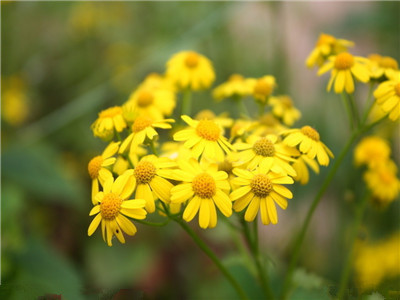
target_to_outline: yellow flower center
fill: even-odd
[[[242,75],[238,74],[233,74],[229,77],[228,81],[230,82],[239,81],[243,81],[244,79],[244,77]]]
[[[264,96],[268,96],[272,93],[273,87],[273,85],[265,80],[261,79],[259,79],[256,83],[254,89],[254,93],[260,95]]]
[[[330,44],[332,45],[335,41],[335,38],[333,36],[325,34],[321,34],[318,41],[317,40],[316,46],[318,47],[323,45]]]
[[[400,83],[397,83],[394,88],[395,91],[398,97],[399,96],[400,98]]]
[[[354,64],[354,57],[350,54],[346,52],[344,52],[337,55],[334,64],[335,68],[339,70],[346,70],[351,68]]]
[[[216,184],[214,178],[210,175],[206,173],[203,173],[198,175],[193,179],[192,184],[192,188],[195,194],[201,198],[205,199],[206,198],[210,198],[214,196],[216,192]]]
[[[193,68],[197,67],[197,66],[199,62],[199,58],[200,58],[198,54],[194,52],[189,52],[186,57],[185,60],[185,65],[189,68]]]
[[[380,61],[379,62],[380,67],[385,68],[397,70],[398,68],[398,64],[396,60],[390,57],[382,57]]]
[[[285,108],[289,108],[293,107],[293,103],[291,99],[289,98],[291,97],[285,96],[284,96],[280,98],[281,102]]]
[[[393,183],[395,180],[395,178],[391,172],[385,170],[381,170],[379,173],[379,177],[381,180],[385,185],[389,185]]]
[[[253,177],[253,178],[250,185],[253,193],[257,196],[261,198],[263,198],[267,197],[270,193],[272,191],[273,187],[272,183],[268,176],[264,174],[258,174]]]
[[[88,170],[89,174],[92,179],[96,179],[98,177],[100,169],[101,169],[101,164],[103,163],[103,159],[102,156],[96,156],[89,162],[88,166]]]
[[[137,101],[139,107],[146,107],[152,104],[154,99],[154,98],[153,94],[149,91],[141,91],[138,96]]]
[[[196,128],[196,133],[201,137],[207,140],[212,141],[216,141],[219,139],[221,131],[219,127],[213,121],[209,120],[200,120]]]
[[[100,208],[101,214],[103,219],[107,220],[111,220],[115,219],[118,215],[120,211],[121,205],[123,201],[119,196],[113,193],[109,193],[104,196],[104,197],[101,203],[100,204]]]
[[[310,138],[315,141],[319,141],[320,140],[320,136],[318,132],[316,130],[309,126],[305,126],[301,128],[301,132],[306,136]]]
[[[151,126],[153,122],[154,121],[150,118],[142,116],[138,116],[140,117],[137,117],[132,126],[132,131],[136,133],[141,131],[143,130],[147,127]]]
[[[150,182],[156,174],[156,168],[153,163],[152,163],[148,161],[142,161],[140,162],[139,162],[134,170],[134,175],[139,183],[141,184],[145,184]]]
[[[199,120],[210,120],[215,119],[216,115],[210,110],[203,110],[201,111],[196,115],[196,119]]]
[[[270,157],[274,156],[275,152],[275,148],[273,143],[267,138],[264,137],[264,138],[259,139],[258,141],[254,143],[253,147],[253,151],[258,155],[260,155],[266,157]]]
[[[99,118],[112,118],[123,113],[122,108],[119,106],[115,106],[102,111],[99,114]]]

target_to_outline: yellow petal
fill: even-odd
[[[254,197],[250,203],[245,213],[245,215],[244,217],[247,222],[252,222],[256,217],[259,210],[260,204],[260,198],[258,197]]]
[[[200,204],[199,221],[199,226],[204,229],[208,228],[210,223],[210,210],[209,206],[211,201],[210,199],[202,199]]]
[[[91,236],[95,231],[99,225],[102,219],[102,218],[101,214],[97,214],[95,218],[94,218],[89,226],[88,231],[88,236]]]
[[[131,221],[121,214],[119,214],[116,218],[117,221],[121,229],[127,234],[131,236],[132,236],[137,232],[137,228],[136,227]]]
[[[201,200],[202,199],[196,196],[191,199],[186,207],[183,215],[183,219],[188,222],[189,222],[194,218],[198,211],[200,206]]]
[[[216,194],[213,198],[214,201],[220,211],[227,217],[231,216],[232,214],[232,202],[227,194],[226,194],[220,190],[217,190]]]

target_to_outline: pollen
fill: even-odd
[[[301,128],[301,132],[306,136],[310,138],[315,141],[319,141],[320,140],[320,136],[318,132],[316,130],[309,126],[305,126]]]
[[[132,126],[132,131],[136,133],[141,131],[145,129],[147,127],[151,126],[153,122],[151,118],[146,117],[142,116],[138,116],[140,117],[137,117]]]
[[[264,157],[270,157],[274,156],[275,152],[275,148],[273,144],[269,139],[264,137],[255,142],[253,146],[253,151],[258,155],[260,155]]]
[[[265,80],[261,79],[259,79],[256,83],[254,89],[254,93],[257,94],[265,96],[269,96],[272,92],[273,88],[273,85]]]
[[[398,68],[398,64],[396,60],[390,57],[386,56],[384,58],[383,56],[379,62],[380,67],[385,68],[397,70]]]
[[[201,198],[205,199],[206,198],[210,198],[214,196],[216,192],[216,184],[214,178],[210,175],[206,173],[203,173],[198,175],[193,179],[192,184],[192,188],[195,194]]]
[[[102,111],[99,114],[99,118],[111,118],[116,116],[122,114],[122,108],[119,106],[115,106]]]
[[[394,89],[396,93],[396,95],[400,97],[400,83],[397,83],[394,88]]]
[[[154,98],[153,94],[149,91],[148,91],[145,90],[140,92],[137,99],[137,103],[139,107],[146,107],[152,104],[154,99]]]
[[[197,53],[193,52],[189,52],[186,57],[184,63],[185,61],[185,65],[189,68],[193,68],[197,67],[197,66],[199,62],[199,55]]]
[[[238,74],[233,74],[229,77],[228,81],[230,82],[234,82],[243,81],[244,79],[244,77],[242,75]]]
[[[346,52],[344,52],[337,55],[334,64],[336,69],[341,70],[346,70],[351,68],[354,64],[354,57],[350,54]]]
[[[258,174],[253,177],[253,178],[250,185],[253,193],[258,197],[263,198],[267,197],[270,193],[272,191],[273,187],[272,183],[268,176],[264,174]]]
[[[103,163],[103,159],[102,156],[96,156],[89,162],[88,166],[88,170],[89,174],[92,179],[96,179],[99,175],[99,172],[102,166],[100,165]]]
[[[104,196],[104,197],[101,203],[100,204],[100,208],[101,214],[103,219],[108,220],[114,220],[118,215],[120,211],[121,205],[123,201],[119,196],[113,193],[109,193]]]
[[[139,162],[134,170],[134,175],[139,183],[141,184],[145,184],[150,182],[156,174],[156,168],[153,163],[152,163],[148,161],[142,161],[140,162]]]
[[[213,121],[209,120],[200,120],[196,128],[196,133],[201,137],[207,140],[212,141],[217,141],[219,138],[221,133],[221,129]]]

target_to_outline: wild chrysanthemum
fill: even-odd
[[[389,118],[393,121],[399,120],[400,112],[400,72],[396,72],[391,79],[380,84],[374,92],[374,96],[376,99],[376,103],[381,106],[381,107],[385,113],[389,113]]]
[[[371,167],[381,164],[385,162],[389,159],[391,151],[390,147],[387,141],[382,138],[378,136],[367,136],[360,141],[355,148],[354,153],[354,160],[356,165],[360,165],[365,164]]]
[[[170,79],[165,76],[161,75],[157,73],[150,73],[150,74],[146,76],[146,77],[140,85],[139,88],[147,88],[153,90],[159,90],[157,89],[164,90],[170,90],[175,92],[176,89]]]
[[[246,79],[242,76],[238,74],[234,74],[229,77],[228,81],[225,82],[216,87],[213,91],[213,97],[217,100],[221,100],[229,98],[241,98],[245,96],[251,95],[253,88],[250,80]]]
[[[188,116],[183,115],[182,118],[190,127],[190,129],[186,129],[176,132],[173,137],[175,141],[185,141],[184,146],[191,150],[193,157],[197,158],[201,155],[212,160],[220,161],[224,161],[224,152],[229,153],[232,148],[231,144],[227,140],[223,135],[222,128],[215,121],[209,120],[204,120],[198,121],[194,120]]]
[[[228,117],[228,113],[223,113],[217,116],[215,113],[210,110],[206,109],[205,109],[196,114],[195,119],[199,121],[204,120],[213,120],[224,128],[226,128],[231,127],[234,121],[233,119]]]
[[[171,193],[171,203],[181,203],[188,201],[183,214],[183,219],[189,223],[199,212],[199,226],[204,229],[216,227],[217,221],[217,216],[216,207],[227,217],[231,216],[232,212],[232,203],[228,195],[230,188],[227,178],[228,176],[226,172],[218,171],[218,166],[215,164],[205,164],[201,166],[193,157],[190,161],[184,160],[177,161],[180,169],[175,172],[175,179],[183,182],[172,188]]]
[[[118,152],[120,142],[111,142],[105,149],[102,154],[91,159],[88,165],[88,172],[92,180],[92,200],[93,204],[96,204],[94,199],[95,195],[99,192],[99,180],[102,185],[108,178],[112,177],[112,173],[106,167],[113,165],[117,159],[113,156]]]
[[[347,51],[348,47],[353,47],[354,43],[350,41],[342,39],[337,39],[330,35],[321,33],[315,47],[307,58],[306,62],[307,68],[311,68],[315,66],[321,67],[329,56],[334,55],[341,52]]]
[[[252,222],[260,211],[262,223],[265,225],[271,224],[277,224],[278,220],[277,210],[275,204],[276,202],[282,209],[286,209],[288,204],[286,199],[291,199],[293,196],[290,190],[280,184],[291,184],[294,182],[292,178],[284,174],[278,174],[270,172],[266,173],[264,170],[268,169],[267,162],[263,161],[260,166],[260,167],[253,171],[235,168],[233,172],[237,177],[232,180],[232,183],[241,187],[235,189],[230,195],[230,198],[234,201],[233,208],[235,211],[239,212],[243,210],[247,207],[244,217],[247,222]]]
[[[139,145],[143,144],[146,138],[152,141],[158,134],[155,128],[159,128],[168,129],[172,127],[169,123],[175,122],[173,119],[167,119],[158,121],[154,121],[152,118],[145,116],[138,116],[133,123],[131,128],[133,132],[122,142],[119,153],[124,153],[129,146],[129,153],[134,153]]]
[[[334,88],[335,93],[341,93],[345,90],[349,94],[354,92],[354,83],[353,76],[358,80],[365,83],[369,81],[370,76],[370,72],[366,64],[368,63],[368,59],[362,57],[354,56],[347,52],[343,52],[328,58],[328,62],[319,69],[318,75],[321,75],[331,70],[331,76],[327,87],[327,91],[330,91],[333,83],[335,81]]]
[[[283,141],[286,144],[291,147],[296,147],[298,144],[300,152],[307,155],[311,159],[317,158],[319,164],[325,166],[329,165],[329,157],[334,158],[333,154],[330,150],[325,144],[320,141],[320,136],[318,132],[313,128],[309,126],[304,126],[300,129],[291,129],[282,133],[285,135],[287,135]]]
[[[276,82],[275,77],[274,77],[270,75],[267,75],[263,77],[258,79],[253,79],[250,81],[252,86],[252,94],[256,101],[260,102],[261,103],[266,104],[269,98],[277,85]]]
[[[234,162],[234,166],[240,166],[245,165],[247,169],[252,170],[259,166],[264,161],[264,172],[271,170],[276,173],[284,173],[292,176],[296,176],[296,172],[290,164],[294,159],[291,157],[300,155],[297,150],[282,144],[278,141],[278,137],[275,135],[268,135],[264,137],[257,137],[253,136],[249,138],[248,143],[237,143],[233,146],[239,151],[236,156],[238,160]]]
[[[287,125],[288,126],[292,126],[296,120],[297,121],[301,116],[301,112],[297,109],[294,107],[292,99],[288,96],[284,95],[285,96],[272,97],[270,98],[269,103],[272,107],[272,113],[283,121],[283,123]]]
[[[109,140],[113,138],[114,134],[114,130],[118,132],[122,132],[127,125],[123,117],[123,112],[121,106],[115,106],[102,111],[98,114],[98,118],[91,126],[94,135],[104,140]]]
[[[209,59],[202,55],[193,51],[182,51],[172,56],[167,63],[167,68],[166,75],[178,88],[183,89],[199,90],[208,88],[215,81],[215,73],[211,62]]]
[[[256,125],[256,122],[251,120],[248,120],[236,119],[234,122],[233,126],[231,127],[230,134],[230,141],[232,141],[236,138],[243,137],[248,134],[251,129]]]
[[[281,123],[281,121],[270,112],[266,112],[268,113],[263,114],[257,121],[254,127],[253,135],[264,136],[264,135],[273,134],[279,134],[283,131],[288,129],[286,126]]]
[[[312,169],[316,174],[319,174],[319,166],[315,160],[314,159],[310,159],[308,156],[303,154],[304,155],[300,155],[292,165],[292,166],[295,170],[297,174],[294,178],[294,180],[299,182],[303,185],[308,183],[309,181],[309,174],[308,167]]]
[[[394,58],[387,56],[382,57],[381,55],[377,54],[371,54],[368,58],[370,61],[369,66],[371,73],[371,77],[377,79],[379,79],[383,77],[387,79],[391,78],[398,70],[398,63]]]
[[[127,217],[135,219],[144,219],[147,213],[144,208],[146,200],[140,199],[127,200],[133,192],[133,187],[129,183],[129,176],[125,175],[120,176],[114,181],[113,177],[109,177],[105,182],[103,186],[103,191],[96,194],[95,197],[96,204],[90,212],[89,216],[96,215],[92,221],[88,229],[88,234],[90,237],[101,223],[101,225],[103,240],[107,242],[108,246],[112,246],[112,238],[114,234],[121,243],[125,243],[125,239],[122,231],[129,235],[134,235],[137,230],[135,226]]]

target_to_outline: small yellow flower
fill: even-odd
[[[137,231],[135,226],[127,217],[135,219],[145,219],[147,213],[143,207],[145,206],[145,200],[139,199],[127,200],[133,192],[133,188],[129,183],[129,176],[125,175],[120,176],[114,181],[113,177],[109,177],[105,182],[103,186],[103,191],[96,194],[95,198],[96,204],[90,212],[90,216],[97,214],[91,223],[88,229],[88,234],[90,237],[101,223],[101,225],[103,240],[107,242],[108,246],[112,246],[112,238],[114,234],[121,243],[125,243],[125,239],[122,231],[129,235],[134,235]]]
[[[150,73],[150,74],[146,76],[146,77],[140,85],[139,87],[142,88],[146,88],[154,90],[160,89],[163,90],[169,90],[175,92],[176,90],[175,86],[173,84],[170,79],[165,76],[161,75],[157,73]]]
[[[182,51],[172,56],[167,63],[167,68],[166,75],[178,88],[183,89],[200,90],[209,88],[215,79],[215,73],[211,62],[208,58],[193,51]]]
[[[374,96],[376,99],[376,103],[381,106],[382,110],[386,113],[389,113],[389,118],[393,121],[399,120],[400,112],[400,72],[398,72],[392,76],[392,78],[380,84],[374,92]]]
[[[345,90],[349,94],[354,92],[354,83],[353,76],[358,80],[364,83],[368,82],[370,77],[370,72],[367,66],[368,59],[362,57],[354,56],[346,51],[328,58],[328,62],[319,69],[318,74],[319,76],[331,70],[331,76],[327,87],[327,91],[330,91],[334,81],[335,82],[334,89],[335,93],[341,93]]]
[[[228,117],[228,113],[223,113],[218,116],[213,112],[211,110],[205,109],[196,114],[195,119],[199,121],[204,120],[213,120],[224,128],[226,128],[231,127],[234,121],[234,120]]]
[[[286,209],[288,204],[286,199],[291,199],[293,196],[290,190],[280,184],[291,184],[294,182],[292,178],[286,175],[281,175],[270,172],[265,172],[264,170],[268,169],[267,162],[263,161],[258,169],[251,171],[236,168],[232,171],[237,177],[232,180],[233,184],[241,187],[236,189],[229,195],[234,202],[233,209],[238,212],[242,211],[247,207],[244,218],[248,222],[252,222],[260,211],[262,223],[265,225],[271,224],[277,224],[278,220],[277,210],[275,204],[276,202],[282,209]]]
[[[359,166],[360,165],[364,164],[368,165],[368,167],[372,168],[375,166],[383,163],[389,159],[391,151],[390,147],[387,141],[378,136],[367,136],[360,141],[355,148],[354,152],[354,156],[355,164]]]
[[[398,63],[394,58],[387,56],[382,57],[381,55],[377,54],[371,54],[368,58],[370,61],[369,66],[371,73],[371,77],[377,79],[384,77],[387,79],[391,78],[398,70]]]
[[[11,78],[2,79],[1,104],[1,113],[3,120],[12,126],[19,126],[26,122],[29,116],[30,110],[30,104],[27,96],[27,92],[26,88],[25,83],[22,78],[15,76],[9,77]]]
[[[217,224],[217,215],[216,206],[226,218],[232,215],[232,203],[228,195],[230,188],[227,178],[227,172],[219,171],[217,164],[205,164],[201,165],[193,158],[188,161],[184,160],[177,161],[180,169],[175,171],[175,179],[183,182],[172,188],[171,193],[171,203],[181,203],[188,201],[183,214],[183,219],[189,223],[199,212],[199,226],[204,229],[209,228],[214,228]]]
[[[293,129],[283,132],[284,135],[287,135],[283,141],[286,144],[291,147],[295,147],[299,144],[299,149],[302,153],[307,155],[311,159],[317,158],[319,164],[325,166],[329,165],[329,157],[334,158],[333,154],[330,150],[325,144],[320,141],[320,136],[318,132],[313,128],[309,126],[304,126],[300,129]]]
[[[232,141],[236,138],[243,137],[248,134],[251,129],[253,129],[256,124],[256,122],[249,120],[236,119],[234,122],[233,126],[231,127],[230,134],[230,141]]]
[[[288,128],[282,124],[278,118],[274,116],[271,112],[267,112],[260,117],[254,127],[253,135],[254,134],[255,135],[262,136],[270,134],[279,134],[283,131],[287,130]]]
[[[113,156],[117,153],[119,146],[120,142],[111,142],[105,149],[101,155],[95,157],[89,162],[88,167],[88,172],[92,180],[92,204],[96,204],[94,199],[95,195],[99,192],[99,181],[103,185],[106,180],[112,176],[112,174],[106,167],[110,166],[114,164],[116,160]]]
[[[98,118],[91,126],[92,129],[95,136],[100,138],[104,140],[109,140],[113,138],[115,129],[118,132],[122,132],[127,125],[123,117],[123,109],[119,106],[114,106],[102,111],[98,114]]]
[[[299,182],[303,185],[308,183],[309,181],[309,172],[307,166],[313,170],[316,174],[319,174],[319,166],[315,160],[314,159],[310,159],[307,155],[300,155],[293,164],[292,166],[295,170],[297,174],[294,178],[294,180]]]
[[[297,109],[294,107],[292,99],[288,96],[283,95],[285,96],[272,97],[270,98],[269,103],[272,107],[272,113],[283,121],[283,123],[287,125],[288,126],[292,126],[296,120],[297,121],[301,116],[301,112]]]
[[[270,75],[267,75],[263,77],[258,79],[251,79],[252,90],[252,94],[256,101],[266,104],[269,98],[273,92],[277,85],[276,82],[275,77],[274,77]]]
[[[217,100],[221,100],[232,97],[233,98],[241,98],[252,94],[253,88],[250,80],[246,79],[242,76],[238,74],[234,74],[229,77],[228,81],[225,82],[216,87],[213,91],[213,97]]]
[[[208,159],[219,161],[224,161],[224,152],[229,154],[232,147],[231,145],[223,135],[222,128],[215,121],[209,120],[203,120],[199,121],[191,119],[189,116],[183,115],[182,118],[191,128],[179,131],[174,134],[174,141],[185,141],[184,146],[191,150],[193,157],[197,158],[201,155]]]

